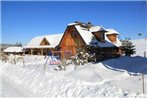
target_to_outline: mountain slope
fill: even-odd
[[[144,39],[138,39],[136,40],[132,40],[132,41],[135,46],[136,50],[136,54],[133,56],[138,56],[136,55],[140,56],[143,56],[144,58],[144,52],[146,52],[146,57],[147,55],[147,38],[146,40]]]

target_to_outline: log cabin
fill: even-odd
[[[63,34],[55,34],[51,35],[46,35],[34,37],[31,41],[27,43],[28,44],[22,47],[24,48],[26,52],[25,53],[33,55],[48,55],[48,53],[55,50],[57,45],[58,45],[61,39]]]
[[[92,25],[89,21],[88,23],[79,22],[75,21],[77,22],[68,24],[67,28],[66,29],[58,46],[61,52],[62,51],[70,51],[72,56],[76,55],[77,50],[80,49],[86,49],[87,46],[92,45],[100,48],[101,52],[103,52],[103,56],[106,58],[111,58],[115,56],[120,56],[121,54],[121,45],[122,45],[119,39],[118,38],[119,33],[116,30],[112,29],[105,29],[104,27],[100,26],[96,26]],[[64,58],[64,54],[61,54],[61,58]]]
[[[86,50],[87,45],[88,46],[92,46],[97,47],[101,50],[100,52],[104,54],[102,55],[106,58],[111,58],[116,56],[120,56],[122,54],[121,49],[122,44],[118,38],[119,33],[116,30],[112,29],[106,29],[100,25],[96,26],[90,23],[91,22],[85,23],[76,21],[76,22],[68,24],[68,25],[65,30],[64,34],[58,34],[50,35],[38,36],[32,39],[27,45],[23,47],[27,52],[28,50],[28,54],[35,55],[39,54],[42,55],[46,55],[50,52],[54,51],[58,51],[59,54],[61,59],[65,58],[65,53],[70,53],[70,56],[74,56],[77,54],[77,50],[81,49]]]

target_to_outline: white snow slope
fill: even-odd
[[[93,98],[147,98],[147,58],[139,57],[141,56],[129,57],[122,57],[101,62],[94,64],[90,63],[83,66],[79,66],[74,69],[75,67],[76,66],[72,65],[67,66],[66,71],[57,71],[53,69],[57,66],[55,65],[49,65],[49,62],[46,69],[44,72],[43,66],[46,60],[43,56],[24,56],[25,63],[25,67],[23,67],[23,63],[18,61],[16,65],[0,61],[1,72],[0,76],[1,80],[0,91],[0,96],[3,98],[8,98],[15,97],[19,98],[23,97],[28,98],[36,97],[45,98],[56,98],[54,97],[63,98],[82,98],[86,97]],[[139,73],[144,73],[145,94],[142,94],[142,74]]]
[[[144,39],[139,39],[135,40],[132,40],[133,44],[134,46],[135,44],[136,52],[135,57],[137,55],[145,57],[144,56],[144,52],[146,52],[146,58],[147,56],[147,38],[146,40]]]

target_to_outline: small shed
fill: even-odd
[[[4,53],[9,54],[22,54],[23,52],[23,48],[22,47],[12,46],[14,47],[9,47],[3,50]]]

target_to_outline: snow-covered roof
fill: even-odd
[[[22,47],[26,48],[31,48],[35,47],[33,48],[39,47],[41,42],[45,36],[38,36],[34,38],[28,43],[26,44],[28,45]]]
[[[26,48],[52,48],[56,47],[59,43],[61,39],[63,34],[56,34],[52,35],[48,35],[38,36],[34,38],[25,46],[23,47]],[[49,45],[47,45],[41,46],[40,44],[44,38],[49,42]]]
[[[19,52],[23,52],[23,48],[22,47],[18,47],[14,46],[13,47],[9,47],[2,51],[7,52],[12,52],[10,53],[14,52],[18,53]]]
[[[75,25],[78,23],[69,23],[68,26]]]
[[[112,43],[107,37],[106,35],[105,38],[105,42],[104,43],[97,41],[99,40],[93,39],[90,43],[90,45],[94,46],[105,47],[118,47],[122,46],[122,45],[119,39],[117,37],[116,41],[117,39],[116,43]]]
[[[107,33],[106,31],[106,34],[119,34],[116,30],[112,29],[106,29]]]
[[[108,47],[110,47],[114,46],[118,47],[122,46],[122,45],[119,39],[118,40],[118,36],[116,39],[116,43],[112,43],[108,38],[106,35],[108,34],[106,32],[105,37],[105,39],[106,43],[109,43]],[[108,45],[106,45],[106,46],[107,46]]]
[[[54,35],[49,35],[44,37],[49,41],[47,42],[49,42],[51,47],[56,47],[59,43],[63,35],[64,34],[56,34]]]
[[[105,30],[106,31],[104,27],[100,26],[93,26],[90,28],[90,32],[95,32]]]
[[[105,29],[101,26],[91,26],[93,27],[89,28],[89,30],[86,28],[82,27],[79,25],[75,25],[75,27],[80,34],[83,39],[88,46],[90,43],[93,43],[92,41],[94,41],[95,44],[96,42],[96,46],[97,45],[100,47],[114,47],[114,46],[118,47],[122,45],[119,39],[117,37],[117,39],[116,43],[112,43],[107,37],[106,35],[109,34],[115,34],[113,33],[118,34],[120,34],[118,32],[113,29]],[[94,35],[93,36],[92,32],[101,31],[104,30],[109,31],[105,33],[105,42],[104,43],[100,42],[98,40],[94,40],[96,41],[92,40],[92,38]]]
[[[82,37],[86,44],[89,44],[90,43],[93,36],[93,34],[86,28],[81,27],[80,25],[76,25],[75,27]]]

